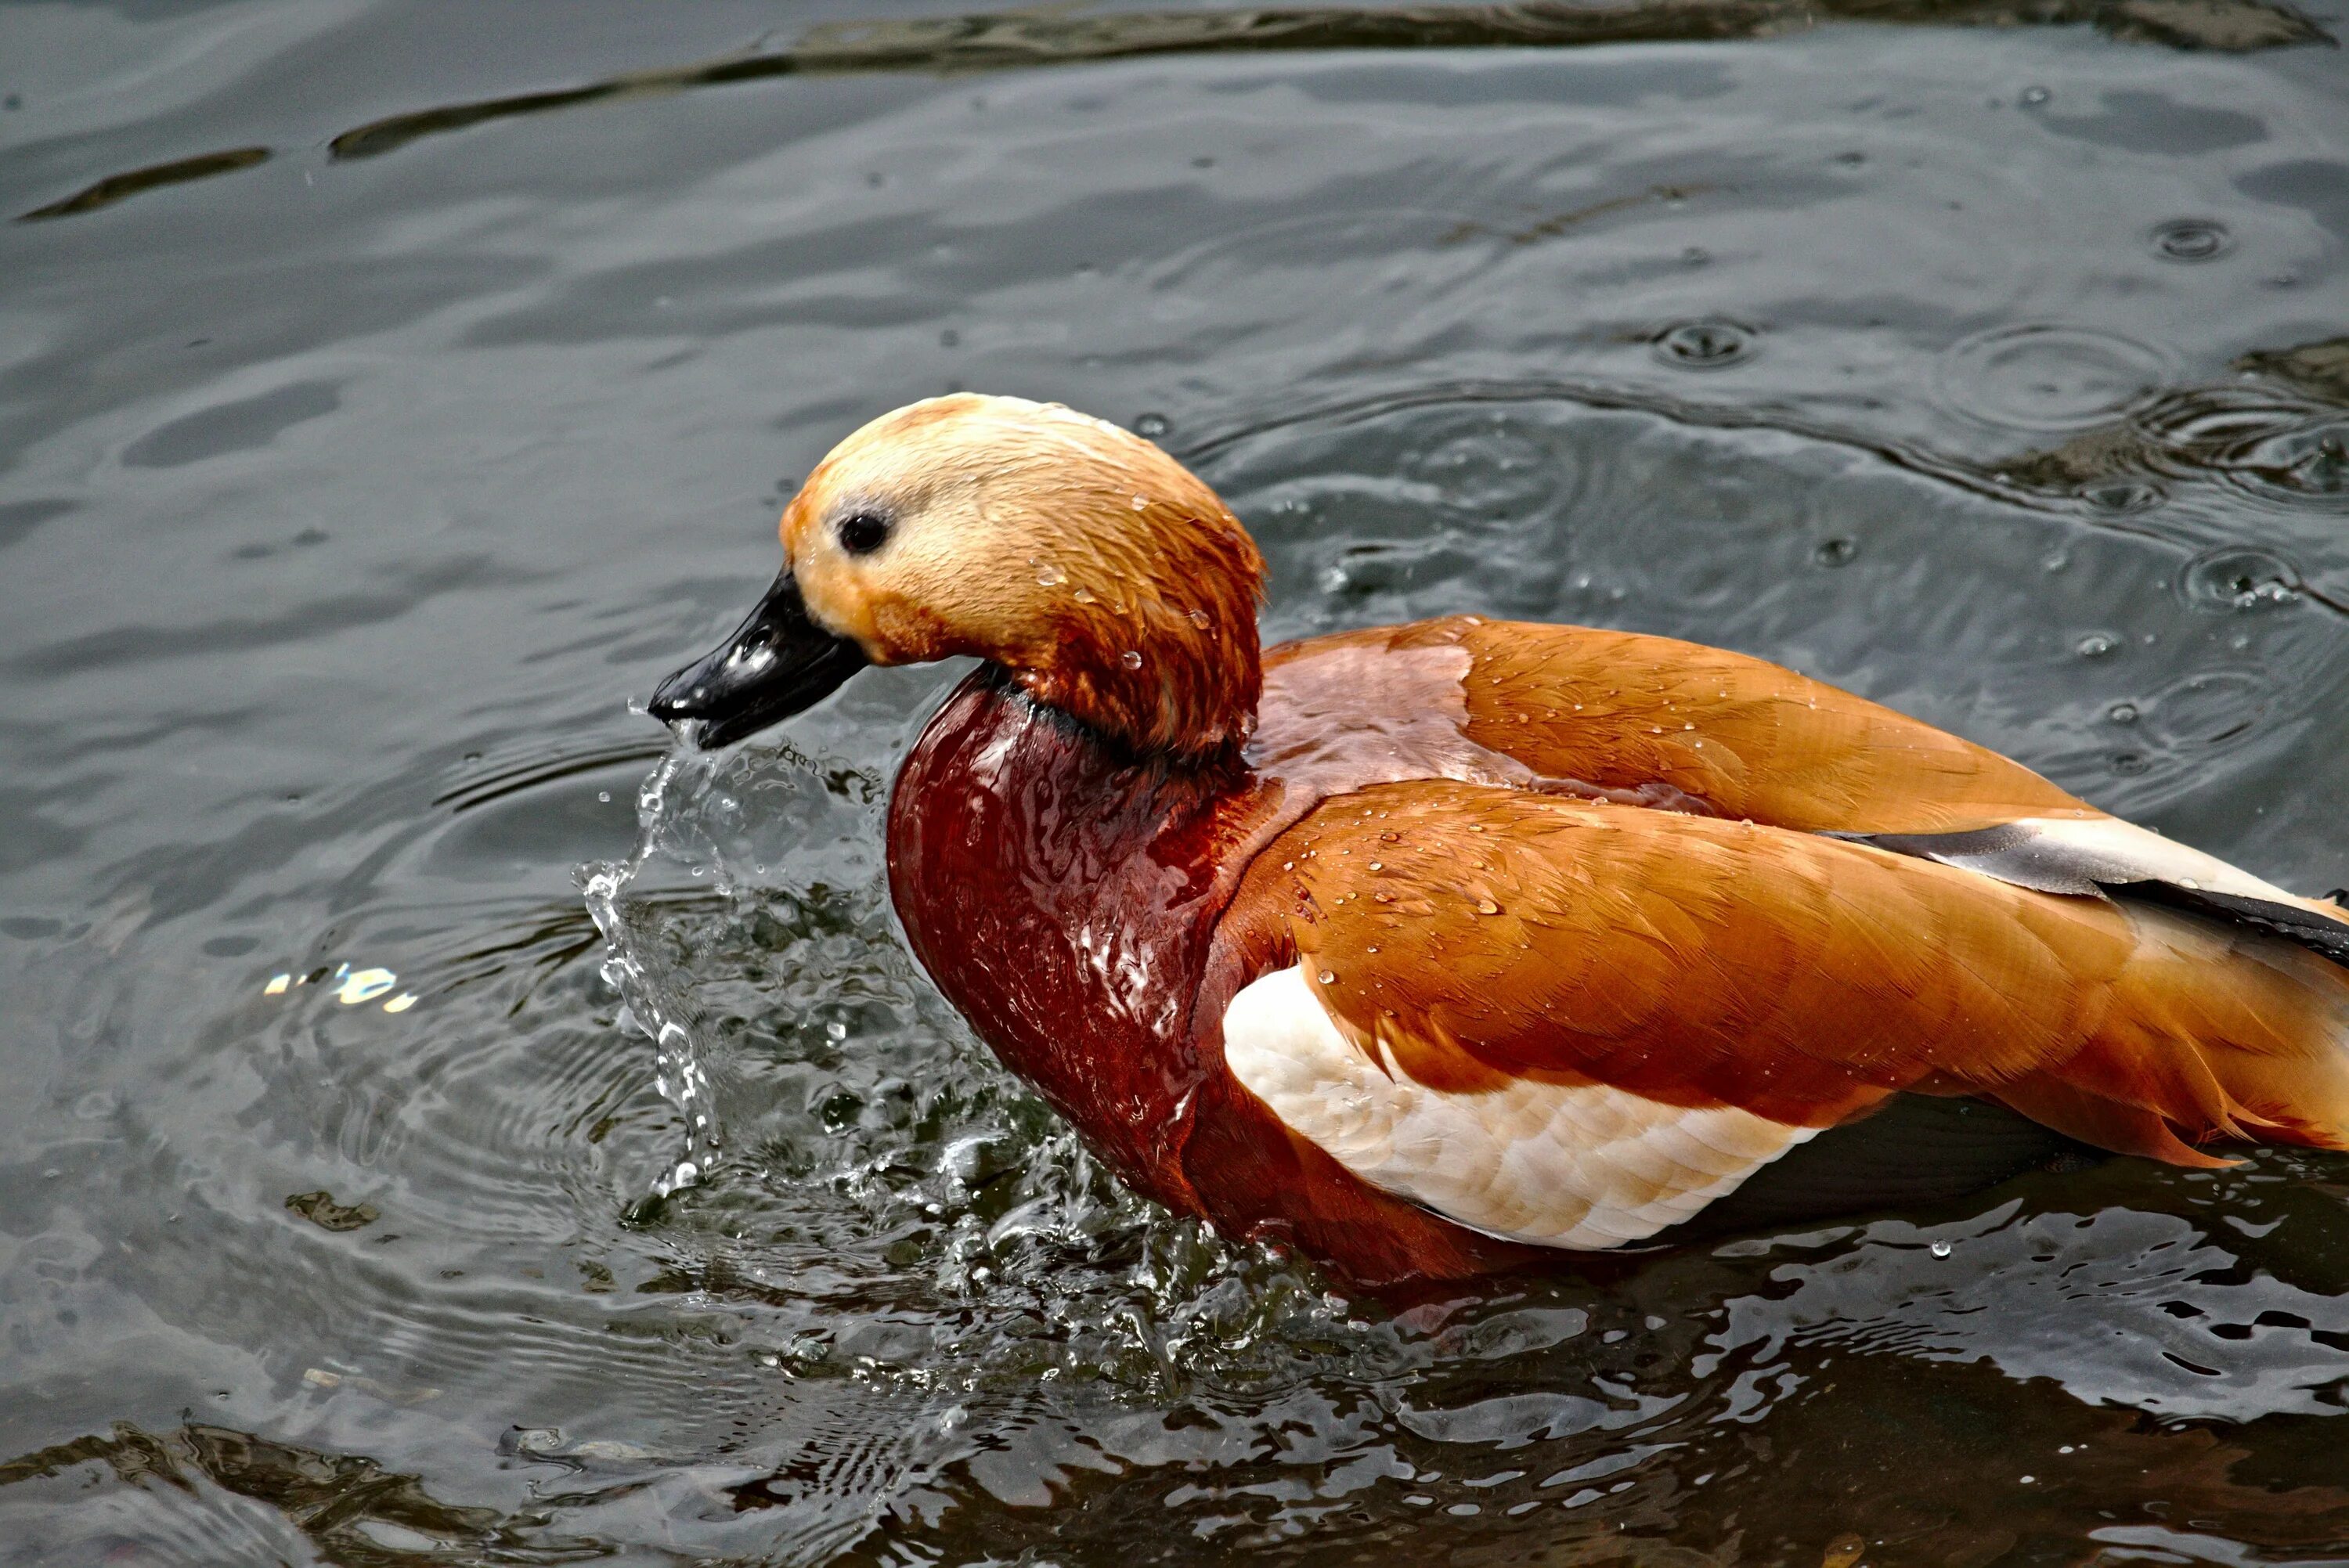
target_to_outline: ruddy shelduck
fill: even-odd
[[[932,717],[899,773],[886,824],[890,890],[916,955],[975,1031],[1137,1191],[1230,1234],[1298,1248],[1361,1286],[1459,1278],[1557,1258],[1971,1191],[2082,1146],[2198,1166],[2231,1140],[2349,1146],[2349,918],[2098,810],[1988,749],[1760,659],[1657,635],[1459,616],[1258,647],[1259,552],[1216,495],[1156,445],[1061,406],[960,393],[899,408],[850,435],[814,470],[781,516],[784,571],[736,634],[660,687],[652,712],[722,745],[809,707],[864,667],[970,655],[983,661]]]

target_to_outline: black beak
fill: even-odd
[[[672,726],[685,719],[699,723],[697,743],[706,748],[724,746],[807,708],[837,688],[869,661],[856,642],[830,634],[811,620],[795,578],[787,567],[738,630],[720,647],[663,680],[648,707],[652,717]]]

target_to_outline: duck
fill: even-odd
[[[1207,485],[1150,439],[1061,405],[959,392],[886,412],[839,441],[781,512],[782,571],[731,637],[661,683],[648,709],[705,748],[730,745],[812,707],[867,666],[977,659],[928,720],[898,770],[885,817],[887,885],[906,944],[969,1028],[1135,1192],[1226,1237],[1312,1259],[1339,1283],[1369,1291],[1456,1282],[1671,1245],[1732,1230],[1948,1198],[2090,1156],[2220,1167],[2237,1145],[2349,1148],[2349,913],[2105,812],[1995,751],[1756,656],[1632,631],[1455,615],[1259,645],[1265,562],[1247,530]]]

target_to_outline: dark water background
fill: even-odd
[[[660,736],[623,704],[728,628],[774,569],[779,501],[832,440],[877,410],[957,386],[1060,398],[1156,433],[1223,490],[1272,557],[1276,635],[1467,609],[1689,634],[1778,658],[2012,752],[2088,797],[2309,892],[2349,881],[2349,17],[2337,0],[2075,0],[2020,7],[1652,0],[1614,10],[1260,15],[1051,9],[952,26],[813,5],[55,3],[0,5],[0,1563],[1163,1562],[1922,1564],[2349,1563],[2349,1161],[2271,1154],[2218,1176],[2121,1161],[1960,1203],[1513,1287],[1439,1320],[1332,1297],[1308,1270],[1222,1245],[1121,1195],[939,1004],[894,938],[877,878],[881,792],[948,670],[869,674],[823,711],[675,783],[621,929],[710,1072],[723,1143],[704,1183],[653,1199],[688,1136],[581,901],[576,868],[626,853]]]

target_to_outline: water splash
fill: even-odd
[[[638,834],[629,855],[623,861],[591,862],[577,872],[577,885],[605,946],[600,974],[622,996],[621,1026],[641,1030],[656,1046],[656,1088],[678,1111],[686,1128],[686,1144],[673,1163],[650,1186],[658,1198],[698,1184],[720,1159],[724,1143],[706,1046],[698,1035],[689,980],[663,956],[643,904],[624,904],[622,897],[657,853],[696,851],[697,873],[708,868],[722,895],[733,891],[722,860],[698,824],[694,807],[710,791],[718,756],[697,748],[690,721],[680,727],[678,741],[646,778],[636,792]]]

